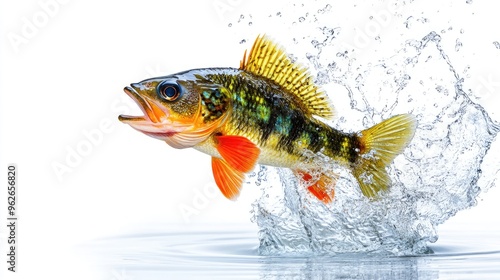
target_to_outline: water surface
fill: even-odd
[[[257,232],[252,228],[229,225],[210,226],[186,229],[185,225],[174,229],[169,225],[162,229],[150,229],[148,233],[127,234],[94,241],[84,245],[79,250],[84,251],[94,266],[93,269],[99,270],[103,279],[127,280],[132,279],[310,279],[497,279],[500,275],[500,227],[487,232],[471,230],[465,233],[452,228],[440,233],[440,240],[429,247],[428,253],[408,256],[400,256],[372,253],[347,253],[327,255],[310,254],[281,256],[261,256],[258,252]]]

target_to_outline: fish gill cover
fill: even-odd
[[[253,174],[251,182],[260,186],[263,194],[253,205],[253,220],[259,227],[260,253],[264,255],[288,255],[309,253],[330,254],[350,252],[370,252],[407,255],[429,252],[427,245],[438,240],[437,227],[459,211],[474,206],[479,194],[493,186],[500,166],[498,157],[499,145],[495,142],[500,126],[479,103],[479,93],[463,87],[470,75],[466,72],[472,67],[468,64],[461,74],[448,54],[459,51],[463,44],[458,37],[453,48],[446,49],[442,45],[442,36],[453,36],[457,33],[463,34],[467,26],[453,32],[453,25],[437,32],[426,24],[433,19],[425,18],[426,12],[418,13],[417,1],[404,2],[386,1],[380,9],[364,2],[352,3],[356,11],[370,10],[379,16],[378,29],[369,26],[350,42],[342,41],[342,26],[326,25],[327,20],[341,15],[333,2],[316,1],[311,4],[292,3],[290,7],[264,17],[256,14],[241,15],[237,23],[228,24],[234,31],[249,35],[239,43],[251,42],[252,34],[266,30],[264,26],[281,26],[292,21],[289,29],[292,45],[299,45],[291,52],[285,43],[278,40],[288,51],[293,59],[307,58],[303,62],[316,77],[316,82],[326,90],[336,107],[337,116],[331,125],[344,131],[359,131],[398,113],[412,113],[417,117],[418,125],[415,137],[403,154],[397,157],[388,170],[393,186],[377,200],[369,200],[361,194],[357,182],[350,173],[327,160],[318,168],[326,172],[333,171],[339,174],[334,201],[327,206],[311,196],[290,171],[261,166],[259,171]],[[393,45],[384,42],[384,37],[396,37]],[[378,54],[373,59],[364,57],[366,52]],[[412,32],[412,25],[418,25],[418,31]],[[391,32],[401,32],[400,36],[392,36]],[[471,5],[471,1],[464,1],[463,5]],[[264,29],[257,29],[260,23]]]

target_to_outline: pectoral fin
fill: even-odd
[[[241,136],[230,136],[232,135],[224,136],[215,136],[216,142],[216,147],[218,151],[221,155],[224,160],[232,167],[237,170],[245,173],[251,171],[254,167],[257,162],[260,153],[260,149],[252,142],[246,138]]]
[[[222,158],[212,157],[212,167],[215,180],[217,185],[227,199],[235,200],[239,195],[244,179],[244,174],[252,170],[257,162],[261,150],[252,142],[246,138],[241,136],[227,136],[219,135],[215,137],[216,148]]]

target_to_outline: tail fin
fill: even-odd
[[[360,155],[353,168],[353,174],[357,180],[364,195],[368,197],[374,197],[381,190],[386,190],[389,186],[391,181],[385,169],[393,160],[396,156],[402,152],[412,139],[414,135],[416,127],[416,121],[413,115],[409,114],[397,115],[378,124],[368,129],[361,131],[359,140],[360,144]]]

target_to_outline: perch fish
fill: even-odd
[[[211,156],[211,162],[215,182],[224,196],[233,200],[238,197],[246,175],[257,164],[289,168],[304,182],[311,194],[327,204],[334,198],[334,187],[338,176],[331,172],[320,171],[318,164],[326,158],[350,170],[356,179],[363,194],[368,197],[376,197],[380,191],[388,189],[391,183],[385,168],[402,152],[412,139],[416,128],[416,120],[412,114],[396,115],[372,127],[356,133],[346,133],[330,127],[324,121],[334,117],[334,109],[326,93],[314,84],[312,77],[304,67],[291,61],[281,47],[264,35],[257,37],[249,53],[245,52],[238,68],[214,68],[194,69],[166,76],[148,79],[128,86],[124,90],[140,107],[145,116],[119,115],[120,121],[149,136],[160,140],[175,148],[193,148]]]

